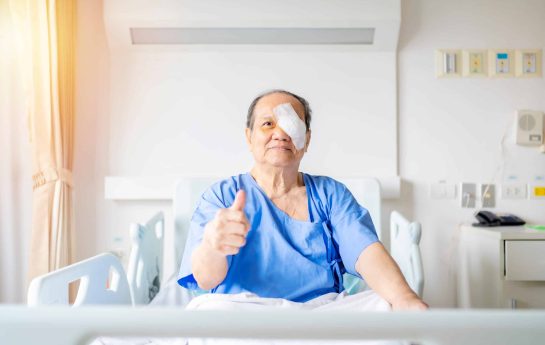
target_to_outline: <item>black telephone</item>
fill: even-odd
[[[514,215],[507,214],[503,215],[497,215],[489,211],[482,210],[474,214],[479,223],[473,223],[474,226],[484,227],[505,226],[511,226],[524,225],[525,221],[518,217]]]

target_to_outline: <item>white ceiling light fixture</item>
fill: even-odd
[[[109,0],[104,2],[104,21],[110,49],[145,49],[146,45],[160,45],[177,46],[198,44],[211,45],[223,44],[232,45],[248,44],[257,45],[275,44],[298,45],[341,45],[358,46],[361,50],[376,51],[396,51],[401,20],[401,0],[346,0],[340,1],[322,0],[277,0],[273,1],[233,0],[227,2],[223,0]]]
[[[351,45],[355,44],[370,45],[374,42],[375,28],[369,28],[155,28],[130,28],[132,44],[344,44]]]

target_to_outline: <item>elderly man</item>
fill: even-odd
[[[231,177],[213,185],[204,193],[192,218],[189,235],[181,267],[179,284],[189,289],[203,288],[217,294],[251,293],[263,298],[280,298],[295,302],[307,302],[330,293],[341,293],[343,289],[342,276],[344,272],[365,278],[368,285],[395,309],[426,309],[427,305],[410,289],[398,267],[378,239],[368,211],[358,204],[348,189],[341,183],[331,178],[306,174],[298,170],[311,139],[311,110],[307,101],[301,97],[284,90],[273,90],[259,96],[251,103],[247,117],[246,140],[256,162],[250,172]]]

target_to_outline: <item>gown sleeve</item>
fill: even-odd
[[[178,284],[188,289],[194,290],[199,288],[192,271],[191,258],[194,250],[199,246],[202,241],[204,232],[205,225],[214,218],[218,210],[222,208],[226,208],[222,191],[219,185],[214,185],[204,192],[192,217],[190,222],[189,229],[178,277]],[[228,268],[231,261],[231,256],[227,256]]]
[[[347,272],[355,276],[362,277],[356,272],[355,266],[360,254],[370,245],[379,241],[376,231],[368,210],[360,206],[350,191],[342,183],[337,183],[330,199],[330,221],[333,235],[333,239],[337,245],[341,259]]]

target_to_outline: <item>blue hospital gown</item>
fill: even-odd
[[[341,292],[343,288],[342,276],[344,272],[359,276],[355,269],[356,262],[361,252],[369,245],[379,240],[368,211],[359,205],[348,189],[341,183],[328,177],[303,174],[308,199],[309,221],[302,221],[294,219],[281,210],[272,202],[250,174],[244,173],[221,181],[211,186],[203,195],[192,218],[180,270],[178,284],[189,289],[199,289],[191,271],[191,256],[194,250],[202,241],[205,225],[214,218],[218,209],[230,207],[238,190],[243,189],[246,193],[246,202],[244,211],[251,225],[246,244],[236,255],[228,256],[228,271],[224,280],[210,292],[229,294],[250,292],[262,297],[284,298],[296,302],[304,302],[330,292]]]

